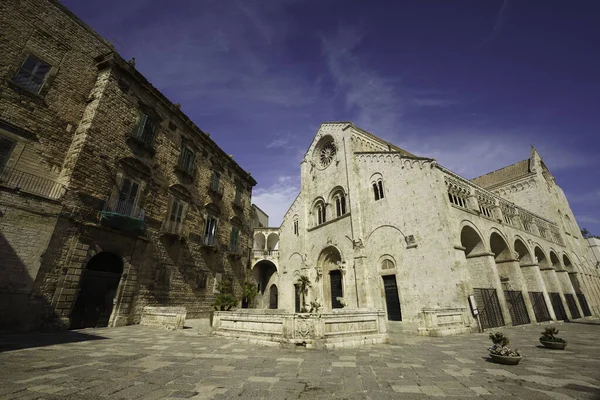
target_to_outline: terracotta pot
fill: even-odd
[[[515,365],[519,363],[522,358],[521,356],[517,357],[503,356],[489,353],[490,356],[495,363],[503,364],[508,365]]]
[[[565,346],[566,348],[567,343],[563,342],[545,341],[540,340],[540,341],[544,347],[551,349],[564,350]]]

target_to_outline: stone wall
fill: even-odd
[[[9,253],[10,267],[1,273],[12,276],[0,289],[1,296],[13,296],[18,285],[20,297],[16,302],[26,308],[37,298],[49,307],[44,313],[22,312],[24,324],[8,323],[12,329],[52,326],[68,327],[82,286],[84,272],[91,259],[103,252],[113,253],[123,262],[123,271],[116,291],[110,325],[138,323],[144,306],[184,306],[190,318],[209,314],[220,278],[232,281],[234,293],[239,297],[249,260],[251,205],[250,199],[255,180],[154,87],[129,63],[116,54],[113,47],[54,0],[25,0],[0,3],[0,33],[4,40],[0,44],[0,135],[17,142],[6,166],[26,177],[35,177],[37,186],[54,185],[52,200],[27,194],[2,190],[0,199],[7,207],[0,220],[1,253]],[[134,180],[141,188],[135,199],[136,218],[144,218],[144,229],[108,226],[101,216],[117,195],[124,178]],[[13,77],[30,53],[52,65],[39,94],[13,83]],[[130,137],[141,122],[142,114],[150,115],[155,122],[152,141],[144,145]],[[169,218],[175,200],[183,204],[182,224],[172,229]],[[207,244],[204,234],[208,216],[219,220],[215,240]],[[195,157],[191,169],[184,171],[179,166],[184,145],[194,151]],[[220,186],[211,191],[209,187],[214,171],[220,174]],[[239,229],[238,247],[229,247],[232,229]],[[14,278],[16,268],[21,272],[22,279]],[[3,180],[0,185],[16,188]]]

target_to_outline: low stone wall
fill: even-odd
[[[467,333],[472,332],[472,328],[467,314],[467,308],[423,308],[421,314],[421,322],[418,331],[419,335],[434,336],[443,336]]]
[[[354,347],[369,344],[383,343],[387,341],[385,314],[382,310],[360,309],[342,309],[324,313],[293,313],[280,310],[266,310],[245,309],[235,311],[215,312],[213,319],[213,334],[237,338],[267,345],[293,344],[306,346],[308,348],[331,348]]]
[[[140,323],[140,325],[153,326],[174,330],[183,329],[186,317],[186,309],[183,307],[155,307],[147,306],[143,308]]]

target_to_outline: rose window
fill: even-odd
[[[321,166],[326,167],[331,163],[336,153],[336,148],[334,142],[330,142],[323,146],[323,147],[320,152],[320,156],[319,159]]]

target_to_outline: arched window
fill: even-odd
[[[335,205],[335,217],[339,217],[346,214],[346,197],[344,191],[341,187],[336,187],[332,192],[330,198],[330,202]]]
[[[394,269],[395,266],[393,261],[387,258],[382,260],[381,267],[382,270],[393,269]]]
[[[293,231],[294,235],[298,235],[299,233],[299,226],[298,217],[296,214],[293,219]]]
[[[320,225],[326,222],[326,208],[325,203],[321,200],[315,204],[314,208],[314,212],[316,216],[316,225]]]
[[[381,178],[376,181],[372,183],[373,193],[374,191],[374,197],[376,201],[381,199],[384,198],[384,193],[382,180]]]

